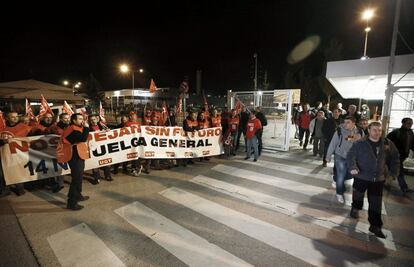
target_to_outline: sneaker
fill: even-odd
[[[110,176],[104,178],[106,179],[104,180],[109,181],[113,181],[113,178]]]
[[[303,141],[300,141],[299,146],[302,146],[303,145]]]
[[[337,194],[336,195],[337,201],[342,204],[345,202],[344,199],[343,195]]]
[[[336,188],[336,182],[334,180],[331,184],[332,188]]]
[[[384,233],[382,231],[380,227],[372,226],[370,226],[369,229],[370,232],[375,234],[376,237],[377,235],[377,237],[385,239],[386,237]]]
[[[244,160],[247,160],[251,157],[245,157]]]
[[[252,160],[255,162],[257,162],[257,159]]]
[[[351,208],[350,214],[350,218],[351,217],[355,219],[358,219],[359,217],[359,211],[357,209],[353,208]]]
[[[322,165],[323,167],[327,167],[327,161],[324,160]]]
[[[97,178],[94,179],[90,182],[94,185],[96,185],[100,183],[100,179],[95,179]]]
[[[131,171],[131,175],[137,177],[140,175],[139,171],[136,169],[135,169]]]

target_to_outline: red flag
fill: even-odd
[[[240,115],[241,109],[241,101],[239,100],[237,100],[235,107],[235,109],[238,115],[239,113]]]
[[[154,93],[157,89],[157,88],[153,79],[151,79],[150,85],[149,89],[150,93]]]
[[[205,109],[204,113],[206,118],[210,117],[209,116],[209,109],[207,100],[205,95],[203,91],[204,106],[204,111]]]
[[[3,113],[0,109],[0,131],[2,131],[6,126],[6,124]]]
[[[63,113],[67,113],[70,116],[75,113],[73,111],[69,104],[65,101],[64,100],[63,109],[62,107]]]
[[[47,101],[44,97],[45,96],[41,95],[42,99],[41,100],[40,111],[38,115],[38,117],[40,117],[48,113],[52,115],[53,116],[54,114],[49,105]]]
[[[25,111],[25,115],[29,117],[31,121],[32,120],[36,120],[36,118],[30,105],[30,103],[28,99],[26,97],[26,104]]]
[[[85,120],[87,123],[88,119],[88,115],[87,111],[85,107],[81,107],[83,108],[76,109],[76,112],[81,114],[84,118],[84,122]]]
[[[106,124],[105,113],[103,108],[102,105],[101,101],[100,100],[99,111],[100,121],[105,124]]]

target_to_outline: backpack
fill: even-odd
[[[339,144],[338,147],[341,147],[342,141],[341,135],[342,135],[341,131],[341,127],[337,127],[336,131],[337,131],[338,136],[339,140]],[[361,136],[362,138],[363,134],[363,130],[361,128],[357,127],[358,131],[358,132]],[[387,144],[388,146],[388,141]]]

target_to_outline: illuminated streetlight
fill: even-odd
[[[125,64],[121,64],[119,68],[122,73],[128,73],[129,71],[129,66]]]
[[[77,88],[77,89],[81,87],[82,83],[78,81],[79,82],[73,83],[72,84],[68,81],[68,80],[64,80],[63,83],[65,86],[69,86],[71,84],[72,90],[72,91],[75,96],[75,88]]]
[[[362,14],[362,19],[366,21],[366,28],[364,29],[365,33],[364,51],[364,55],[361,58],[361,60],[365,60],[369,58],[368,57],[366,54],[367,50],[368,34],[371,30],[371,27],[369,27],[369,20],[373,18],[374,16],[374,10],[372,9],[366,9]]]
[[[362,15],[362,18],[365,20],[370,20],[374,15],[374,11],[372,9],[368,9],[364,11]]]
[[[145,69],[141,68],[137,70],[131,70],[131,68],[126,64],[121,64],[119,67],[120,72],[123,73],[127,73],[131,72],[132,74],[132,89],[134,89],[134,83],[135,79],[134,76],[135,72],[138,72],[142,74],[145,71],[143,70]]]

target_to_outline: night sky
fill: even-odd
[[[321,37],[320,47],[307,59],[317,74],[320,66],[319,58],[329,41],[336,39],[343,47],[341,54],[342,59],[359,59],[363,53],[364,23],[360,18],[363,9],[370,6],[376,8],[376,17],[372,20],[368,46],[368,55],[372,57],[389,55],[395,0],[364,1],[360,0],[256,1],[234,1],[173,1],[154,2],[150,5],[125,1],[122,5],[107,4],[97,7],[87,7],[82,5],[38,7],[10,10],[1,20],[0,82],[31,78],[59,84],[65,79],[86,81],[91,73],[99,82],[104,90],[111,90],[131,87],[131,77],[120,75],[117,68],[120,63],[125,62],[145,69],[145,76],[136,75],[136,86],[147,86],[148,78],[154,78],[158,87],[178,87],[184,76],[190,76],[190,88],[194,91],[196,70],[201,69],[203,73],[203,88],[210,93],[224,93],[227,89],[244,90],[253,89],[254,53],[258,53],[260,77],[267,70],[272,89],[285,87],[284,76],[289,67],[286,59],[290,51],[300,42],[310,35],[317,35]],[[410,46],[414,48],[414,1],[404,0],[400,23],[400,31]],[[397,54],[406,54],[411,52],[399,41]]]

